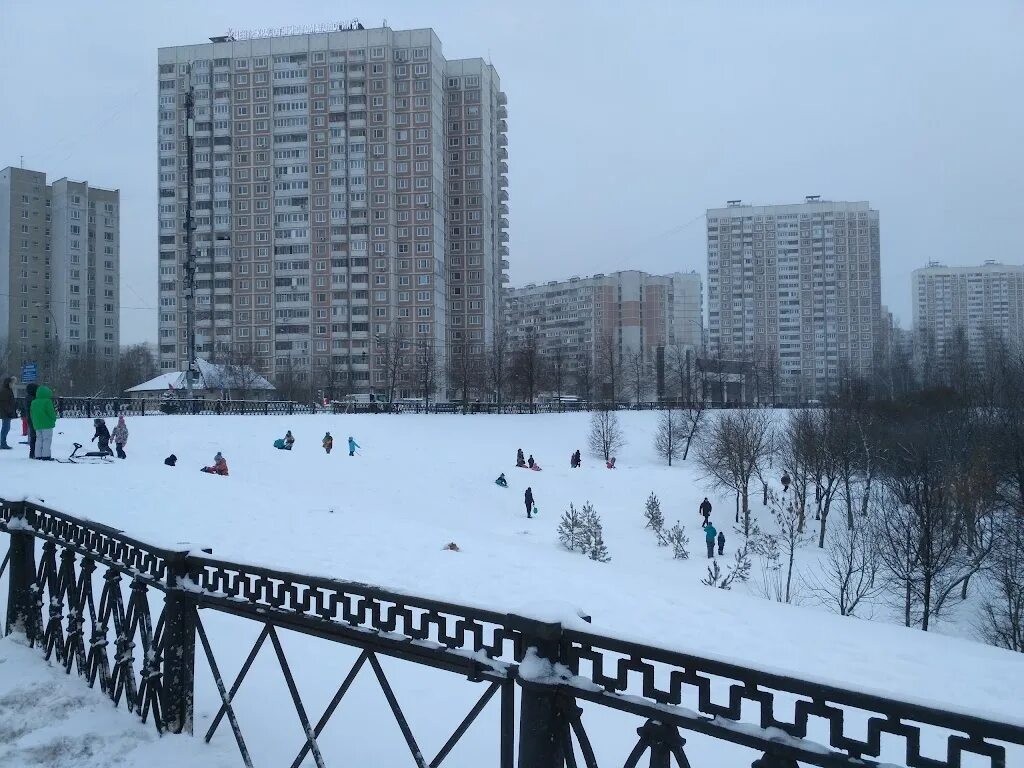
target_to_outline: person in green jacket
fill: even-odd
[[[703,526],[706,538],[706,542],[708,558],[713,558],[717,531],[710,521]]]
[[[42,460],[52,460],[51,449],[53,432],[57,420],[57,416],[53,401],[53,396],[50,388],[44,385],[39,387],[31,404],[30,411],[30,419],[37,436],[35,454],[35,458]]]

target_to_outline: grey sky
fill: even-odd
[[[758,203],[795,202],[812,193],[831,199],[869,200],[881,214],[883,301],[909,326],[911,270],[931,260],[969,264],[992,258],[1012,263],[1024,262],[1019,230],[1024,202],[1024,52],[1024,4],[1021,0],[828,2],[687,2],[590,2],[326,2],[262,0],[96,0],[92,2],[0,0],[0,167],[24,161],[27,167],[122,190],[122,340],[126,343],[156,338],[156,48],[198,42],[233,29],[330,22],[358,18],[366,24],[435,28],[449,57],[485,56],[498,68],[509,102],[511,276],[513,285],[622,268],[706,271],[703,211],[733,198]]]

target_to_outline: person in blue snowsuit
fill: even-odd
[[[349,455],[353,456],[356,449],[361,447],[356,442],[353,437],[349,436],[348,439]]]

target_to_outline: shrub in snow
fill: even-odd
[[[652,492],[648,498],[645,507],[644,515],[647,521],[645,527],[651,528],[655,533],[659,540],[659,545],[665,545],[661,538],[660,534],[664,523],[663,515],[660,509],[660,502],[656,495]]]
[[[589,502],[582,507],[582,514],[584,521],[584,552],[590,559],[600,562],[609,562],[611,558],[603,539],[603,530],[600,518]]]
[[[558,527],[558,534],[559,540],[564,547],[571,551],[583,551],[584,533],[584,517],[571,502],[569,509],[564,512]]]
[[[751,566],[750,555],[746,544],[741,548],[736,550],[733,564],[724,576],[716,559],[708,568],[708,574],[700,583],[729,591],[734,582],[744,583],[749,579]]]
[[[689,555],[688,548],[689,540],[685,533],[684,527],[677,521],[668,531],[658,531],[659,544],[672,547],[674,559],[688,559]]]

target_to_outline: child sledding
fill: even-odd
[[[93,452],[88,452],[85,456],[113,456],[113,450],[109,447],[110,439],[110,432],[102,418],[96,418],[94,421],[95,432],[91,440],[93,442],[97,442],[97,451]]]
[[[508,488],[508,483],[505,477],[504,473],[501,473],[497,479],[495,480],[495,484],[503,488]]]
[[[288,430],[284,438],[279,438],[274,441],[274,448],[282,450],[292,450],[295,440],[290,430]]]

